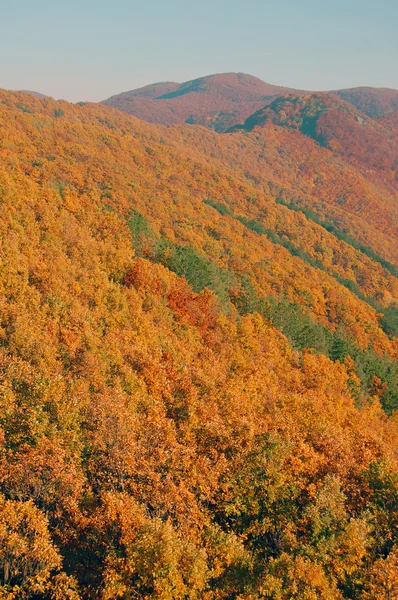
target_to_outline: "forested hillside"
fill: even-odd
[[[398,595],[398,345],[397,192],[394,165],[356,155],[334,128],[335,111],[327,121],[327,144],[272,115],[250,129],[221,134],[196,125],[154,126],[105,106],[90,104],[73,105],[27,94],[0,91],[0,564],[0,599],[152,599],[390,600]],[[387,127],[382,118],[367,129],[385,141]],[[307,113],[309,101],[305,99],[286,119]]]
[[[150,122],[171,125],[181,123],[199,124],[220,132],[242,123],[256,111],[264,108],[282,95],[290,94],[297,97],[310,94],[310,92],[266,83],[260,79],[244,73],[221,73],[188,81],[181,84],[173,82],[161,82],[113,95],[102,103]],[[379,118],[397,111],[398,107],[398,90],[382,88],[360,87],[333,91],[324,94],[333,103],[339,98],[370,118]]]
[[[398,90],[383,88],[359,87],[358,88],[346,89],[337,91],[336,94],[342,99],[352,104],[362,112],[371,117],[380,117],[386,114],[390,114],[398,109]]]
[[[351,105],[336,98],[330,94],[313,94],[300,97],[294,96],[282,96],[278,98],[268,106],[258,111],[245,121],[243,128],[250,131],[270,121],[291,130],[296,130],[313,139],[321,146],[326,147],[375,179],[383,181],[390,179],[392,185],[396,184],[398,168],[398,136],[394,128],[388,127],[388,118],[393,119],[394,114],[385,116],[386,124],[381,120],[370,119],[364,114],[354,109]]]
[[[103,104],[110,106],[150,122],[170,125],[181,123],[199,124],[219,131],[223,131],[237,124],[242,122],[254,112],[270,102],[277,96],[284,93],[302,93],[285,87],[268,84],[258,78],[242,73],[223,73],[200,78],[182,83],[165,82],[146,86],[142,88],[121,93],[104,100]]]

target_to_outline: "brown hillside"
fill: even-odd
[[[186,122],[200,124],[219,130],[224,130],[236,124],[244,121],[247,117],[276,96],[285,93],[295,91],[288,88],[270,85],[257,78],[241,73],[227,73],[200,78],[179,85],[173,83],[157,84],[117,95],[105,100],[103,104],[113,107],[153,123],[173,124]]]
[[[371,117],[378,117],[396,111],[398,108],[398,90],[383,88],[359,87],[358,88],[346,89],[335,92],[340,98],[353,105],[362,112]]]

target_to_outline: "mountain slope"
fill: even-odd
[[[398,131],[398,110],[392,113],[389,113],[381,117],[380,118],[379,120],[382,125],[390,131],[393,136],[397,135]]]
[[[295,91],[284,87],[270,85],[252,76],[241,73],[228,73],[208,76],[180,84],[169,83],[163,84],[157,84],[117,95],[106,100],[102,103],[154,123],[172,124],[188,122],[208,126],[217,130],[222,130],[241,122],[253,112],[268,102],[270,98],[280,94]]]
[[[68,104],[68,118],[63,113],[63,104],[44,101],[45,110],[55,123],[50,129],[45,120],[39,128],[33,102],[22,104],[16,100],[4,104],[4,125],[12,126],[15,119],[28,125],[27,132],[15,130],[15,142],[8,141],[2,151],[3,157],[11,166],[18,156],[18,148],[23,148],[22,167],[29,176],[51,183],[55,179],[63,187],[82,190],[81,177],[90,182],[99,198],[124,214],[133,208],[148,219],[157,236],[162,235],[171,242],[190,245],[225,269],[234,271],[238,266],[251,276],[264,294],[276,290],[287,295],[304,306],[320,322],[334,329],[337,325],[328,315],[337,311],[348,330],[363,345],[373,343],[389,352],[393,352],[391,343],[381,330],[379,320],[373,308],[351,293],[334,279],[334,269],[340,270],[340,276],[347,274],[366,296],[370,295],[376,300],[392,297],[381,302],[394,303],[397,296],[396,279],[388,269],[338,240],[315,223],[308,221],[304,227],[310,234],[307,242],[299,242],[303,239],[301,215],[292,212],[287,219],[285,209],[252,185],[239,179],[239,173],[208,160],[206,149],[200,150],[200,141],[195,139],[193,145],[182,140],[178,143],[171,130],[153,127],[92,105],[78,106],[72,110]],[[231,210],[243,218],[256,219],[270,231],[288,238],[299,232],[297,240],[309,257],[307,261],[284,249],[270,237],[250,232],[243,222],[220,215],[221,234],[204,227],[204,220],[213,223],[218,220],[210,203],[225,204],[227,198]],[[308,273],[319,282],[319,292],[323,300],[306,292]],[[279,275],[265,259],[260,269],[255,262],[261,262],[261,256],[276,259],[279,266]],[[370,319],[368,327],[355,328],[352,319],[359,310],[362,325]],[[311,246],[319,235],[323,235],[325,248],[317,250]],[[326,251],[327,246],[337,247],[331,263]],[[77,138],[77,130],[82,142],[82,149],[78,149],[72,141]],[[311,260],[320,261],[323,268],[314,270]],[[214,141],[225,137],[209,132]],[[69,159],[57,159],[58,151]],[[338,298],[333,299],[330,293],[333,286],[333,296],[337,290]],[[135,183],[130,182],[131,173],[135,173]],[[202,131],[187,127],[185,132]],[[362,268],[367,272],[366,278],[359,272]],[[55,139],[51,137],[51,131],[58,133]],[[229,151],[227,147],[221,149],[226,155]],[[237,141],[245,139],[239,134]]]
[[[309,92],[268,84],[258,78],[242,73],[225,73],[200,78],[180,84],[172,82],[158,83],[113,96],[102,103],[143,119],[149,122],[167,124],[188,123],[199,124],[220,131],[224,131],[236,125],[241,124],[252,114],[272,102],[278,96],[289,94],[300,96]],[[398,90],[366,87],[359,87],[350,89],[329,92],[331,102],[337,97],[351,105],[369,117],[376,118],[398,110]]]
[[[398,200],[394,172],[382,170],[383,162],[372,167],[379,156],[377,150],[369,155],[370,165],[357,160],[344,150],[344,145],[329,148],[300,131],[299,120],[285,116],[286,123],[281,124],[280,118],[274,110],[266,108],[248,120],[252,131],[247,131],[237,128],[233,133],[221,135],[195,128],[180,127],[178,141],[199,150],[224,168],[228,165],[234,173],[276,200],[281,198],[290,203],[296,203],[316,215],[319,221],[324,221],[327,229],[333,228],[343,239],[346,234],[364,247],[371,248],[387,260],[397,264],[398,258],[396,239],[398,219]],[[371,126],[362,128],[360,124],[355,129],[356,137],[348,140],[350,145],[354,139],[357,149],[365,145],[362,135],[367,136],[373,132],[373,120]],[[293,106],[291,97],[275,101],[275,107]],[[388,128],[383,128],[383,135],[387,130],[387,138],[381,140],[384,146],[392,145]],[[381,134],[380,126],[375,122],[377,141]],[[174,129],[169,136],[170,140],[176,139],[176,133]],[[363,153],[358,156],[367,158]],[[304,112],[305,102],[302,106]]]
[[[358,88],[346,89],[335,92],[341,99],[350,103],[362,112],[371,117],[379,117],[397,110],[398,108],[398,90],[383,88],[359,87]]]
[[[354,109],[351,105],[328,94],[312,94],[300,97],[292,96],[286,96],[280,97],[267,106],[258,111],[246,120],[242,127],[246,130],[250,131],[269,122],[291,130],[296,130],[313,139],[320,145],[328,148],[368,174],[371,169],[374,178],[391,179],[395,190],[398,177],[398,137],[393,130],[384,126],[382,121],[370,119],[365,115]]]
[[[385,328],[381,311],[396,300],[398,280],[390,270],[306,216],[279,203],[243,175],[241,169],[210,155],[206,148],[213,146],[215,155],[257,144],[262,134],[241,132],[222,136],[202,128],[153,126],[101,105],[80,106],[1,91],[0,96],[0,327],[0,538],[1,592],[12,598],[22,597],[104,599],[135,597],[178,599],[276,598],[288,600],[298,594],[329,600],[380,598],[395,583],[398,474],[398,435],[396,418],[388,416],[397,405],[396,336]],[[300,134],[283,130],[271,123],[275,145]],[[305,137],[316,155],[331,152]],[[355,177],[349,165],[343,177]]]

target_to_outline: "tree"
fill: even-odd
[[[59,590],[63,589],[64,598],[77,599],[78,595],[73,589],[73,580],[59,574],[62,562],[60,554],[53,544],[48,529],[48,523],[46,517],[35,507],[31,501],[23,502],[6,500],[4,496],[0,496],[0,593],[4,598],[13,599],[32,598],[33,596],[61,598]]]

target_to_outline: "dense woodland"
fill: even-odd
[[[337,98],[331,101],[320,95],[286,96],[252,116],[251,126],[221,134],[197,125],[154,126],[106,106],[57,102],[29,94],[0,92],[0,599],[28,599],[291,600],[396,600],[398,596],[398,362],[397,143],[394,112],[375,119]]]

